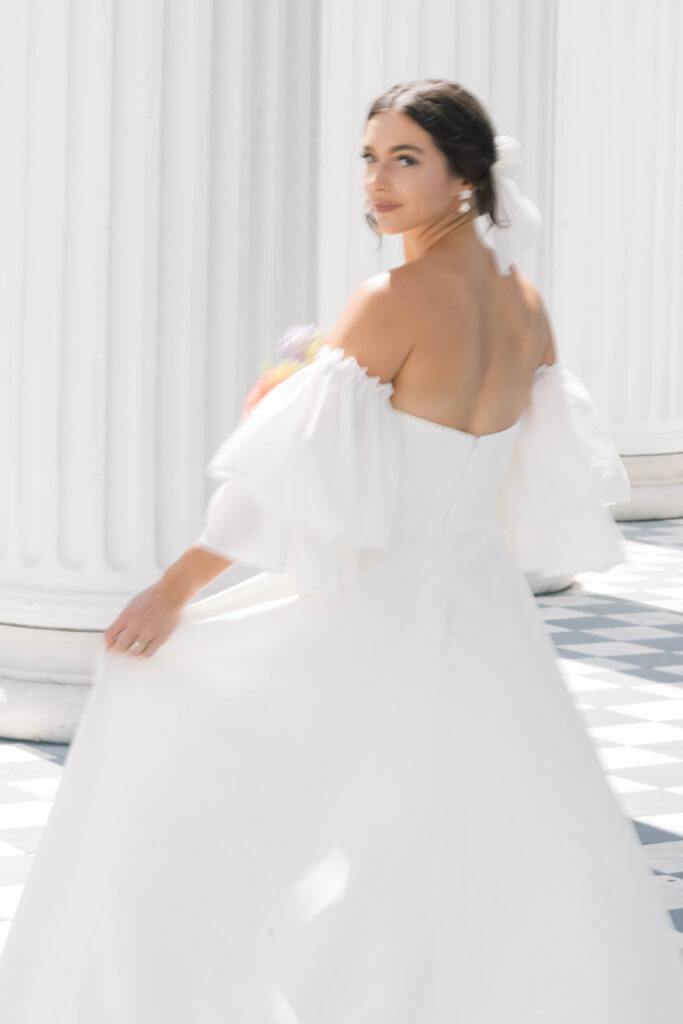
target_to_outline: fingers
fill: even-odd
[[[175,600],[170,600],[165,591],[152,587],[135,596],[121,612],[104,633],[104,641],[108,649],[145,657],[151,656],[166,639],[175,627],[180,615],[180,610]]]
[[[127,607],[110,625],[104,634],[105,642],[108,648],[133,654],[139,653],[148,641],[145,637],[141,636],[143,629],[143,623],[139,621],[135,615],[131,615],[130,611]]]
[[[124,650],[128,649],[138,636],[140,626],[131,620],[129,615],[122,613],[108,628],[104,634],[106,645],[117,650]]]
[[[139,654],[140,656],[148,658],[157,650],[161,643],[154,640],[151,640],[146,643],[144,647],[135,652]]]
[[[108,648],[113,646],[122,629],[121,617],[119,616],[107,629],[104,633],[104,637],[105,643]]]
[[[128,649],[129,654],[136,655],[148,656],[149,647],[152,642],[152,639],[145,641],[138,637]]]
[[[135,655],[149,656],[152,652],[151,647],[154,638],[145,639],[140,636],[130,628],[126,629],[125,628],[111,634],[106,645],[114,650]],[[106,637],[113,627],[111,627],[104,636]]]

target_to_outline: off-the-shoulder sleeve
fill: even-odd
[[[336,592],[341,586],[357,582],[361,550],[389,547],[400,478],[401,438],[390,400],[394,385],[369,375],[354,357],[322,344],[314,358],[264,395],[224,441],[205,468],[209,476],[224,482],[210,497],[200,535],[193,545],[262,569],[291,576],[300,591]]]
[[[558,359],[553,365],[541,367],[536,376],[529,403],[520,421],[510,463],[497,497],[497,516],[504,528],[507,540],[523,571],[546,578],[607,569],[627,559],[623,537],[608,506],[628,501],[632,494],[629,479],[604,420],[583,383],[569,369],[564,359]]]

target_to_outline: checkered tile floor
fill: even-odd
[[[605,573],[583,573],[566,592],[537,597],[539,608],[556,645],[563,675],[618,801],[638,832],[643,858],[652,871],[652,887],[674,923],[683,960],[683,519],[620,523],[627,543],[628,561]],[[59,786],[68,746],[0,740],[0,949],[4,943],[30,864]]]
[[[560,666],[613,790],[625,814],[633,821],[661,903],[668,910],[677,931],[679,948],[683,958],[683,519],[619,523],[627,543],[628,561],[605,573],[585,573],[564,593],[540,596],[537,600],[560,657]]]

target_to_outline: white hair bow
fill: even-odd
[[[492,223],[487,214],[475,219],[481,240],[493,250],[500,274],[508,275],[510,263],[516,261],[537,239],[541,231],[543,220],[541,213],[531,200],[521,192],[512,176],[521,164],[521,147],[517,140],[510,136],[495,136],[496,159],[491,168],[496,196],[495,203],[495,213],[502,226]],[[490,220],[486,228],[480,222],[484,216]]]

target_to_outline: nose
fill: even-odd
[[[386,186],[389,181],[389,171],[382,165],[376,164],[371,170],[369,168],[368,181],[372,183],[372,184],[375,189],[380,189]]]

